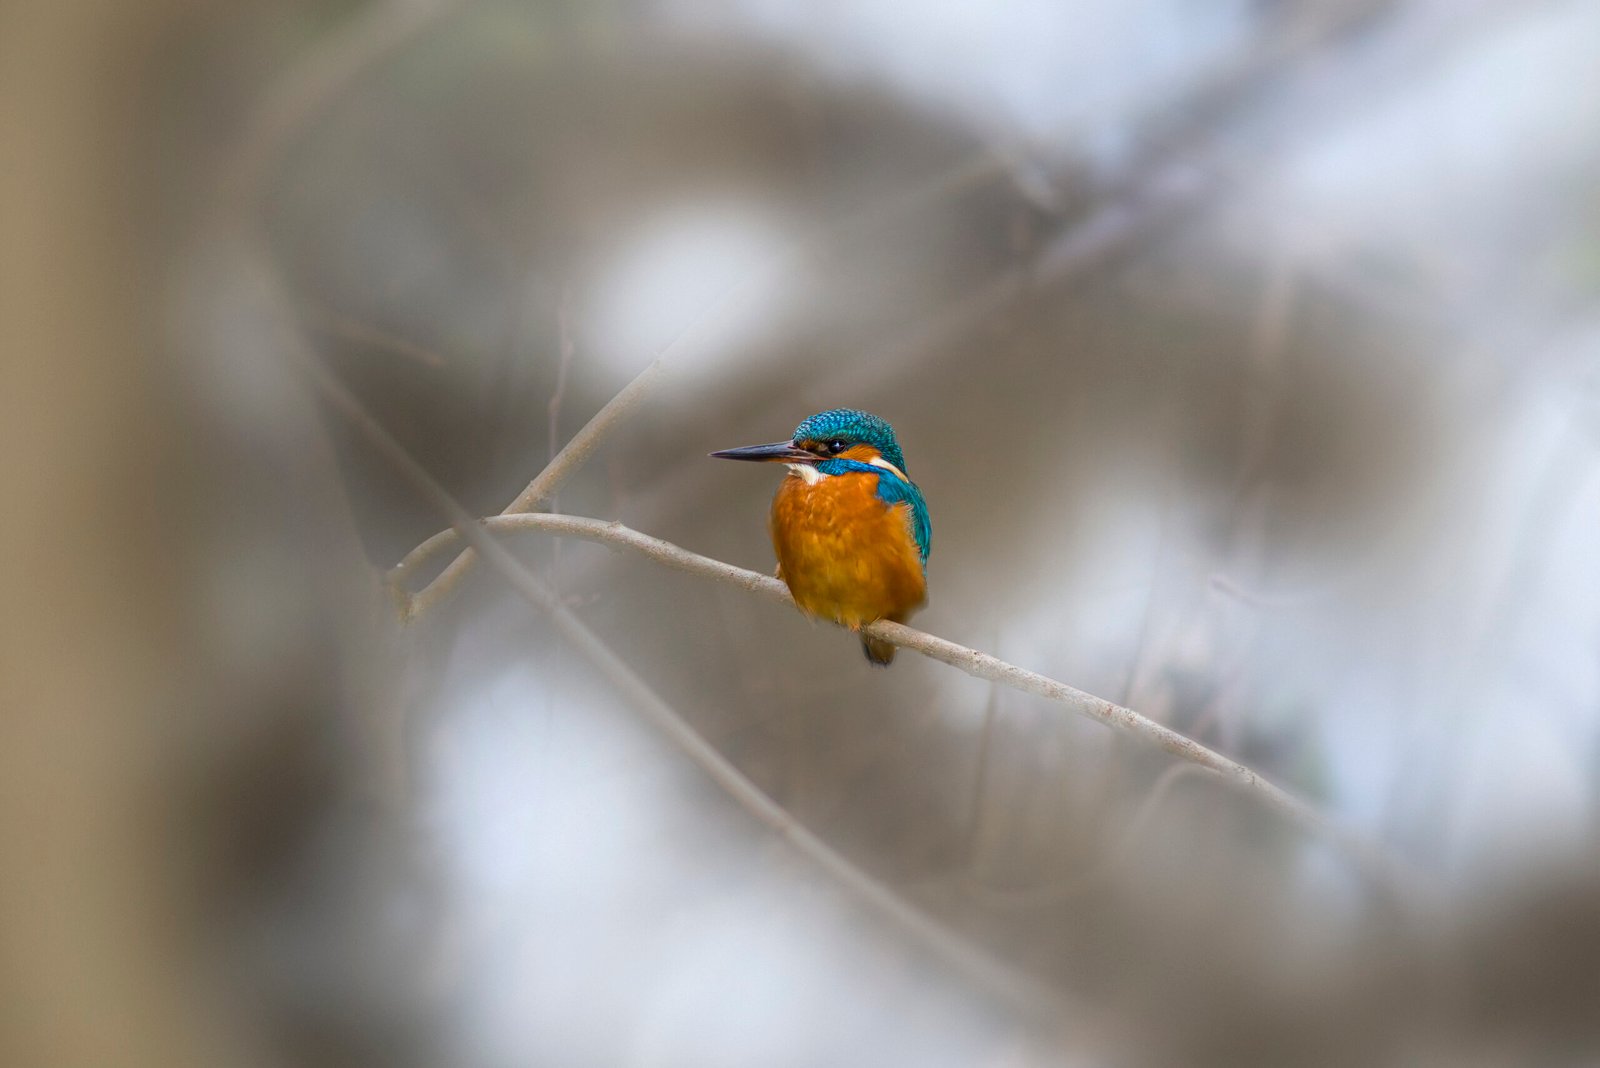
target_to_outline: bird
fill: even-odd
[[[862,410],[837,408],[814,414],[800,423],[789,440],[712,452],[711,457],[746,461],[784,463],[790,470],[775,492],[768,529],[778,561],[778,573],[803,613],[859,631],[865,625],[883,618],[903,623],[926,601],[926,567],[931,541],[931,524],[923,494],[907,475],[905,457],[889,422]],[[895,645],[863,634],[860,641],[868,662],[887,667],[895,655]]]

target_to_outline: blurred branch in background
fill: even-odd
[[[1314,5],[1311,18],[1293,5],[1283,6],[1283,25],[1229,63],[1199,95],[1201,104],[1177,109],[1178,118],[1158,127],[1145,142],[1125,154],[1121,170],[1099,182],[1101,194],[1082,218],[1072,220],[1040,250],[860,363],[850,386],[868,391],[894,381],[933,352],[955,350],[951,340],[971,333],[1002,308],[1029,293],[1062,291],[1107,269],[1203,211],[1228,192],[1250,188],[1256,172],[1272,151],[1311,140],[1319,131],[1396,88],[1418,70],[1501,24],[1512,12],[1537,5],[1542,0],[1473,0],[1465,4],[1410,4],[1393,0],[1357,0],[1348,4]]]
[[[218,184],[219,200],[225,210],[248,215],[260,210],[267,186],[308,125],[366,74],[433,29],[451,15],[471,5],[474,0],[378,0],[366,6],[309,51],[264,90]]]

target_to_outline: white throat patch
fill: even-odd
[[[814,485],[820,482],[826,476],[813,465],[809,464],[792,463],[786,465],[792,472],[798,475],[809,485]]]

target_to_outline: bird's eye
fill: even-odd
[[[835,439],[827,442],[827,448],[830,453],[837,454],[843,451],[846,447],[843,441]]]

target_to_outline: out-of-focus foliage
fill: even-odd
[[[139,706],[161,709],[138,789],[113,795],[182,842],[185,865],[141,858],[190,893],[177,926],[197,935],[171,969],[220,1003],[202,1030],[293,1064],[1521,1064],[1596,1056],[1600,921],[1592,874],[1600,765],[1600,431],[1595,354],[1600,343],[1600,14],[1583,2],[975,3],[559,3],[470,0],[448,7],[277,3],[155,12],[122,46],[143,58],[125,135],[144,240],[85,286],[138,277],[147,339],[118,413],[169,429],[186,460],[116,480],[160,506],[163,553],[120,543],[107,516],[86,544],[168,567],[157,603],[177,621]],[[524,539],[513,546],[658,693],[800,821],[936,919],[1062,993],[1060,1020],[1026,1019],[929,963],[720,795],[541,617],[483,568],[438,613],[405,629],[391,619],[381,573],[445,521],[358,431],[311,399],[284,348],[295,332],[470,512],[494,513],[654,354],[669,349],[666,382],[559,495],[562,511],[615,519],[711,556],[767,571],[765,512],[775,473],[705,459],[708,450],[779,438],[812,411],[849,404],[892,420],[936,526],[923,627],[1131,706],[1258,769],[1416,866],[1431,889],[1426,915],[1394,911],[1337,852],[1101,729],[907,654],[874,672],[848,636],[736,592],[582,544]],[[287,325],[250,313],[261,282],[236,260],[240,211],[292,301]],[[260,132],[259,100],[289,101],[253,204],[225,185]],[[346,81],[338,67],[392,24],[412,27]]]

